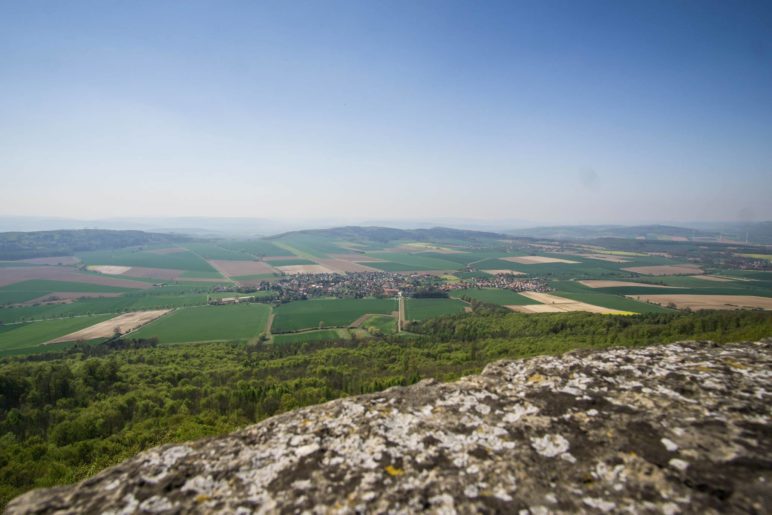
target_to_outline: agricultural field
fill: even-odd
[[[206,304],[208,295],[204,294],[197,294],[159,295],[125,295],[114,297],[80,299],[72,302],[44,304],[32,306],[4,307],[0,308],[0,321],[6,323],[78,316],[93,314],[103,314],[154,309],[173,308]]]
[[[122,314],[79,330],[48,341],[44,343],[45,345],[75,341],[87,341],[102,338],[109,338],[117,334],[127,334],[148,323],[166,314],[170,310],[156,310],[152,311],[141,311]]]
[[[460,300],[444,298],[408,298],[406,301],[406,318],[409,320],[414,320],[418,321],[440,316],[459,313],[463,312],[468,305]]]
[[[509,290],[493,288],[485,288],[483,289],[471,289],[455,290],[450,294],[454,298],[459,298],[468,297],[482,302],[500,305],[510,305],[531,304],[531,300],[516,292]]]
[[[285,237],[270,240],[271,243],[284,250],[276,255],[294,255],[298,257],[310,259],[317,258],[325,258],[332,254],[345,253],[347,249],[336,244],[332,239],[323,236],[297,233],[289,235]]]
[[[464,267],[461,263],[455,262],[447,259],[428,256],[420,254],[385,252],[372,252],[367,255],[383,260],[385,262],[369,262],[368,265],[386,271],[439,270],[457,270]]]
[[[186,250],[166,253],[149,250],[131,249],[123,249],[112,251],[93,251],[76,254],[85,265],[113,265],[135,267],[172,269],[196,272],[215,272],[214,268],[203,258],[193,252]]]
[[[630,313],[658,313],[669,312],[670,310],[659,306],[637,301],[617,295],[598,292],[581,292],[583,293],[558,291],[554,293],[561,297],[575,301],[596,306],[610,310],[615,310]]]
[[[242,304],[219,306],[203,306],[179,309],[145,326],[130,335],[131,337],[142,338],[157,337],[161,343],[174,343],[212,341],[229,341],[233,340],[246,341],[257,337],[265,331],[271,308],[267,304],[249,303]]]
[[[703,273],[703,270],[696,265],[684,264],[679,265],[670,265],[648,266],[627,267],[622,269],[623,270],[644,275],[662,276],[683,275],[694,275]]]
[[[683,294],[658,294],[656,295],[643,295],[631,296],[637,300],[656,304],[662,306],[673,306],[678,309],[703,310],[716,310],[758,309],[761,310],[772,311],[772,298],[746,295],[705,295]]]
[[[241,252],[223,247],[216,243],[185,243],[182,247],[206,260],[244,260],[246,256]]]
[[[394,334],[397,330],[397,322],[395,316],[381,315],[373,315],[366,320],[361,326],[362,329],[369,330],[370,328],[374,328],[384,334]]]
[[[284,249],[267,240],[234,240],[221,242],[220,246],[228,250],[242,254],[241,259],[245,259],[244,254],[248,257],[286,256],[293,254]]]
[[[393,299],[380,299],[370,298],[368,299],[318,299],[293,302],[279,306],[274,310],[275,316],[271,332],[278,333],[320,328],[320,325],[326,327],[341,327],[348,326],[364,314],[389,314],[397,310],[397,301]]]
[[[111,315],[97,315],[29,323],[11,324],[0,326],[0,356],[9,355],[44,352],[66,348],[66,345],[54,345],[42,346],[43,343],[78,330],[82,329],[111,318]]]

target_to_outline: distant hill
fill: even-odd
[[[729,222],[699,223],[689,224],[689,227],[693,227],[700,230],[709,231],[716,233],[721,241],[732,241],[747,242],[753,244],[763,244],[768,245],[772,244],[772,221],[764,221],[762,222]]]
[[[356,241],[371,241],[385,243],[397,240],[407,240],[431,242],[471,242],[496,239],[504,239],[508,237],[499,233],[438,227],[427,229],[398,229],[386,227],[368,226],[347,226],[334,228],[294,231],[272,236],[266,239],[275,240],[285,239],[300,235],[319,236],[334,239],[340,239]]]
[[[23,232],[6,232],[0,233],[0,260],[15,260],[39,257],[63,256],[72,255],[77,252],[112,249],[173,242],[187,241],[191,238],[177,235],[153,233],[133,230],[107,230],[83,229],[81,230],[66,230]]]
[[[541,227],[508,231],[507,234],[515,236],[564,240],[608,238],[666,240],[679,239],[691,240],[697,238],[701,239],[708,238],[719,238],[718,232],[683,227],[662,225],[620,226],[614,225],[594,225],[590,226],[567,226]]]

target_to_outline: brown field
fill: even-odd
[[[151,278],[165,280],[176,280],[181,276],[183,272],[182,270],[139,267],[131,267],[130,270],[122,274],[123,276],[141,278]]]
[[[327,268],[337,273],[360,272],[379,272],[380,270],[370,267],[360,263],[341,259],[317,259],[318,263]]]
[[[506,306],[511,310],[519,312],[528,313],[563,312],[581,311],[593,313],[606,314],[629,314],[629,312],[621,311],[602,307],[561,297],[555,295],[537,292],[520,292],[520,294],[533,300],[541,304],[513,306]]]
[[[171,247],[167,248],[164,248],[149,250],[147,252],[164,255],[165,254],[173,254],[175,253],[186,252],[186,250],[182,248],[178,247]]]
[[[247,261],[209,260],[209,263],[222,274],[228,276],[240,276],[277,273],[276,269],[267,263],[260,261]]]
[[[0,286],[4,286],[24,281],[38,279],[75,282],[121,287],[142,289],[151,287],[150,284],[107,276],[82,273],[72,268],[67,267],[39,266],[33,267],[6,267],[0,268]]]
[[[704,295],[676,294],[670,295],[665,294],[661,295],[629,295],[628,297],[641,301],[650,302],[664,306],[674,305],[679,309],[705,310],[716,309],[726,310],[747,309],[755,309],[772,310],[772,298],[768,297],[735,295]]]
[[[579,283],[588,287],[593,288],[623,287],[641,287],[664,288],[675,288],[668,286],[634,282],[628,281],[602,280],[580,280]]]
[[[584,258],[609,262],[616,263],[626,263],[631,260],[618,256],[614,255],[600,254],[575,254],[578,256]]]
[[[504,306],[513,311],[523,313],[555,313],[566,312],[559,307],[555,305],[541,304],[535,304],[531,305],[510,305]]]
[[[62,266],[74,265],[80,262],[78,258],[74,256],[61,256],[57,257],[46,257],[25,259],[17,262],[22,263],[45,265],[64,265]]]
[[[44,344],[49,344],[82,340],[90,340],[100,338],[105,338],[114,336],[116,327],[120,329],[121,333],[125,334],[136,329],[165,314],[170,311],[169,309],[159,310],[145,311],[122,314],[113,318],[47,342]]]
[[[109,275],[120,275],[124,274],[132,268],[127,266],[107,265],[90,265],[86,268],[90,271],[94,271],[102,274]]]
[[[288,275],[311,274],[332,273],[331,270],[321,265],[315,264],[317,265],[296,265],[280,266],[276,268]]]
[[[702,274],[703,270],[696,265],[685,264],[683,265],[672,265],[646,266],[623,268],[623,270],[640,274],[647,275],[661,276],[668,275],[689,275]]]
[[[510,257],[498,258],[502,260],[526,265],[531,264],[544,264],[553,263],[576,264],[579,262],[564,259],[544,256],[514,256]]]
[[[493,275],[525,275],[525,273],[513,270],[508,270],[504,269],[498,270],[499,269],[495,269],[493,270],[481,270],[484,272]]]

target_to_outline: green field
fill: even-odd
[[[10,304],[22,303],[56,292],[78,292],[101,293],[120,293],[133,291],[137,291],[137,289],[78,282],[49,280],[41,279],[33,279],[0,287],[0,306]]]
[[[22,324],[0,326],[0,355],[43,352],[65,348],[67,344],[61,345],[41,346],[42,343],[84,328],[111,318],[114,315],[103,315],[99,316],[87,316],[75,318],[35,322]]]
[[[237,281],[247,281],[264,280],[268,280],[273,279],[280,276],[277,274],[253,274],[255,275],[233,276],[231,278]]]
[[[446,261],[450,261],[464,265],[470,264],[496,258],[511,256],[517,254],[510,252],[505,252],[501,250],[473,250],[469,251],[465,251],[462,253],[450,253],[430,252],[421,253],[422,256],[429,257]]]
[[[397,329],[396,318],[388,315],[374,315],[367,320],[361,327],[364,329],[375,328],[383,334],[391,334],[395,333]]]
[[[338,246],[327,237],[307,234],[293,234],[271,241],[277,246],[285,250],[277,255],[283,255],[292,254],[304,258],[313,258],[317,257],[322,258],[329,256],[330,254],[345,253],[349,250]]]
[[[325,327],[334,327],[347,326],[364,314],[389,314],[397,310],[397,302],[393,299],[321,299],[298,301],[282,305],[276,308],[272,332],[277,333],[319,328],[321,322]]]
[[[323,329],[294,333],[290,333],[273,335],[272,339],[274,344],[300,343],[322,341],[351,340],[351,333],[346,329]]]
[[[201,305],[207,304],[207,294],[159,295],[149,295],[126,295],[118,297],[80,299],[71,303],[67,303],[32,306],[0,308],[0,321],[5,323],[34,320],[69,317],[83,315],[93,314],[116,313],[151,309],[170,308]],[[227,296],[233,296],[230,292]]]
[[[187,249],[207,260],[246,260],[251,257],[241,252],[223,247],[215,243],[185,243],[182,247]]]
[[[0,305],[23,303],[42,296],[50,292],[21,291],[8,291],[0,289]]]
[[[380,263],[376,262],[367,264],[370,266],[388,271],[415,270],[456,270],[464,267],[461,263],[429,256],[422,254],[387,252],[372,252],[367,255],[386,260],[387,263]],[[394,266],[389,263],[397,264],[400,268],[396,270]]]
[[[457,299],[436,298],[408,298],[406,301],[406,318],[409,320],[422,320],[439,316],[463,312],[467,304]]]
[[[157,337],[161,343],[180,343],[184,342],[246,340],[256,337],[264,332],[271,309],[267,304],[250,303],[243,304],[220,306],[205,306],[180,309],[153,322],[130,334],[130,337],[143,338]]]
[[[77,255],[86,265],[110,265],[173,269],[202,272],[216,272],[204,259],[189,251],[185,251],[166,254],[162,254],[135,249],[124,249],[120,250],[83,252]]]
[[[501,305],[519,305],[532,304],[533,301],[513,291],[509,290],[494,288],[485,288],[483,289],[470,289],[456,290],[451,293],[451,297],[456,298],[468,297],[482,302]]]
[[[223,279],[225,282],[225,279],[219,272],[215,271],[185,271],[180,277],[180,279]]]
[[[236,240],[234,241],[222,242],[220,246],[233,251],[243,253],[253,257],[272,256],[281,256],[288,255],[287,251],[266,240]]]
[[[555,295],[577,301],[607,308],[636,313],[659,313],[672,312],[672,310],[653,304],[642,302],[616,295],[599,292],[589,292],[583,293],[558,291],[553,293]]]

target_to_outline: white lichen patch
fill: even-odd
[[[551,458],[559,455],[569,450],[569,442],[561,434],[548,434],[541,437],[535,437],[531,438],[531,445],[540,455]]]
[[[671,440],[667,438],[662,438],[660,441],[668,451],[673,452],[677,451],[679,447],[679,446]]]

